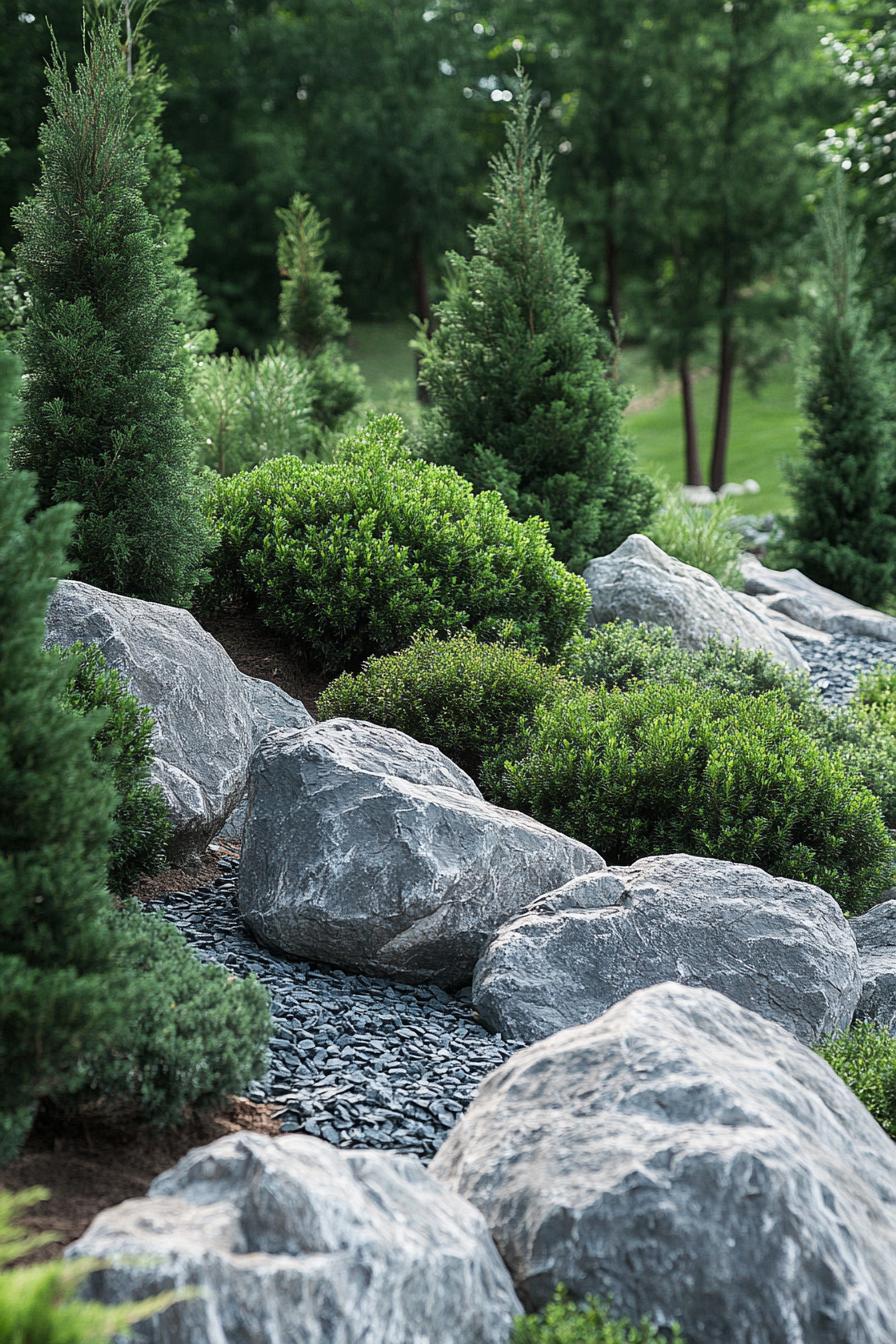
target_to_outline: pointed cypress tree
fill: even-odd
[[[448,255],[447,298],[435,308],[438,324],[433,338],[422,347],[421,377],[433,401],[424,421],[423,445],[430,458],[456,466],[478,489],[497,489],[518,519],[538,513],[546,519],[557,555],[576,570],[644,525],[654,508],[653,485],[634,469],[630,445],[621,427],[626,395],[607,375],[611,349],[584,297],[587,276],[566,242],[563,220],[547,198],[550,162],[539,143],[539,111],[531,105],[529,80],[524,79],[506,128],[506,147],[492,162],[489,197],[493,205],[487,222],[473,230],[473,256]]]
[[[896,557],[896,524],[887,505],[893,477],[893,429],[889,391],[880,356],[868,334],[870,315],[857,290],[863,252],[860,237],[850,235],[843,182],[838,178],[835,189],[820,211],[818,232],[822,255],[815,311],[808,328],[808,352],[802,371],[802,408],[806,423],[802,436],[803,455],[790,469],[794,514],[785,521],[786,533],[779,557],[801,568],[812,579],[860,602],[874,605],[893,588]]]
[[[81,1057],[116,1006],[110,1003],[108,978],[116,941],[105,877],[116,795],[110,780],[100,777],[92,760],[91,741],[96,719],[71,713],[61,703],[65,674],[61,663],[43,653],[44,611],[56,577],[65,570],[64,553],[74,514],[70,506],[57,506],[28,521],[36,501],[29,476],[0,466],[0,757],[0,967],[0,1076],[4,1080],[0,1102],[0,1162],[8,1159],[26,1134],[35,1103],[49,1092],[59,1096],[78,1085]]]
[[[82,504],[75,531],[74,557],[78,577],[110,590],[162,602],[187,603],[198,578],[205,540],[192,478],[190,436],[184,413],[184,370],[163,250],[158,246],[156,225],[141,196],[148,178],[141,143],[134,145],[131,90],[113,25],[103,20],[89,37],[73,83],[57,48],[49,72],[49,111],[41,136],[42,173],[37,192],[15,212],[22,239],[16,254],[31,293],[32,309],[22,340],[25,381],[22,425],[16,436],[17,458],[36,472],[41,506],[68,499]]]

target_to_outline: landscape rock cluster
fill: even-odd
[[[164,793],[174,830],[169,854],[173,863],[196,862],[244,794],[252,751],[274,727],[305,727],[313,721],[304,706],[276,686],[240,672],[221,645],[186,610],[109,593],[85,583],[60,580],[49,604],[46,621],[46,644],[67,647],[78,641],[98,646],[106,661],[121,673],[131,693],[152,712],[154,722],[152,779]]]

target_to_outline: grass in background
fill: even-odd
[[[730,481],[758,480],[761,493],[735,500],[739,511],[754,513],[785,510],[789,503],[783,480],[782,461],[798,450],[800,419],[796,404],[793,368],[788,362],[774,368],[755,398],[740,378],[735,381],[728,474]],[[622,377],[634,388],[635,400],[626,422],[636,440],[638,459],[647,470],[668,482],[681,482],[684,469],[680,397],[675,380],[655,372],[642,348],[625,350],[622,359]],[[408,319],[382,323],[353,323],[350,347],[368,385],[367,408],[378,412],[395,411],[414,424],[420,412],[415,394],[413,354],[408,345],[414,332]],[[695,380],[695,399],[704,469],[708,474],[714,407],[715,380],[709,375]]]

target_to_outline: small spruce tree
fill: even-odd
[[[823,262],[818,271],[818,293],[808,332],[807,353],[802,371],[801,402],[806,425],[802,435],[803,454],[790,468],[794,512],[785,522],[785,539],[774,558],[798,565],[810,578],[860,602],[877,604],[893,586],[896,555],[896,524],[887,507],[893,474],[893,429],[887,384],[881,358],[868,334],[869,310],[859,297],[858,280],[862,259],[861,238],[850,232],[843,184],[840,180],[820,211],[818,233]]]
[[[546,519],[557,555],[576,570],[644,525],[654,508],[655,490],[634,468],[631,449],[621,426],[626,394],[608,375],[611,349],[584,297],[587,277],[566,241],[563,220],[547,198],[551,162],[539,144],[539,110],[532,105],[530,83],[524,77],[507,125],[505,147],[492,162],[489,195],[492,205],[488,221],[473,230],[473,256],[448,255],[447,296],[435,309],[438,325],[431,340],[422,344],[421,378],[432,400],[423,425],[424,452],[434,460],[453,465],[479,489],[497,489],[518,519],[538,513]]]
[[[349,318],[339,302],[339,276],[325,267],[325,254],[328,237],[327,226],[307,196],[295,194],[287,208],[276,212],[281,225],[277,257],[282,280],[280,299],[280,328],[283,339],[296,353],[308,369],[311,388],[311,409],[313,421],[325,431],[336,429],[359,403],[364,393],[364,384],[358,368],[346,358],[344,341],[349,331]]]
[[[72,499],[82,504],[74,536],[76,576],[106,589],[161,602],[187,603],[198,579],[205,542],[192,474],[190,435],[184,413],[184,370],[164,248],[158,246],[158,225],[141,198],[147,182],[143,135],[135,138],[132,93],[114,26],[102,20],[90,35],[73,84],[59,50],[55,46],[49,73],[49,111],[41,133],[41,178],[36,193],[15,212],[22,239],[16,255],[31,294],[31,311],[21,342],[24,370],[23,421],[16,437],[16,459],[35,470],[41,506]]]
[[[29,521],[36,501],[29,476],[0,466],[0,760],[0,985],[0,1076],[4,1081],[0,1112],[0,1161],[9,1160],[27,1131],[36,1101],[51,1091],[59,1096],[79,1085],[80,1059],[110,1013],[107,973],[113,961],[116,941],[106,877],[116,795],[112,783],[95,769],[90,746],[96,720],[71,713],[62,704],[65,676],[61,662],[43,653],[44,613],[55,579],[64,569],[64,554],[74,512],[68,504],[44,511]]]

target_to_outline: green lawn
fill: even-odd
[[[744,512],[780,511],[788,504],[781,471],[782,460],[798,449],[799,418],[795,403],[793,369],[785,362],[772,371],[755,399],[740,379],[735,386],[728,479],[739,482],[751,477],[760,483],[761,493],[743,498]],[[625,351],[622,363],[622,376],[633,386],[636,398],[658,397],[658,403],[647,409],[633,409],[627,417],[642,465],[672,482],[681,481],[683,456],[680,397],[673,379],[659,379],[640,349]],[[385,323],[355,323],[352,329],[351,348],[368,384],[370,409],[395,411],[415,421],[418,411],[414,390],[414,360],[408,344],[414,332],[410,320]],[[714,378],[704,375],[696,380],[695,395],[704,469],[708,469],[713,414]]]

